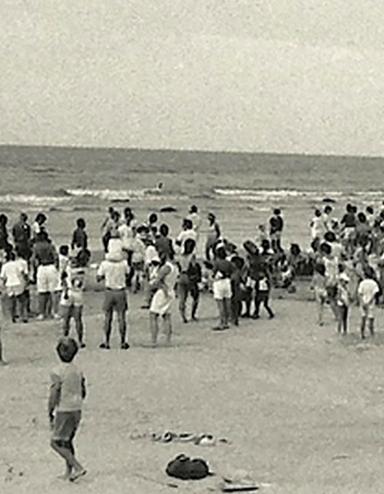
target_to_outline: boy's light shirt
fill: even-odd
[[[82,404],[83,400],[82,395],[82,383],[84,378],[82,373],[73,362],[69,363],[62,363],[51,372],[51,379],[52,385],[60,385],[60,399],[56,410],[60,412],[67,412],[78,411],[82,409]]]

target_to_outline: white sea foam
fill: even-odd
[[[70,201],[71,199],[70,197],[62,196],[31,195],[23,194],[7,194],[5,195],[0,195],[0,203],[5,204],[14,204],[12,203],[21,204],[27,204],[31,206],[50,206],[59,204]]]
[[[235,189],[215,188],[214,191],[216,195],[225,197],[231,199],[245,201],[249,201],[264,202],[270,200],[277,200],[295,198],[304,198],[312,200],[320,201],[327,197],[337,199],[344,199],[356,197],[360,199],[366,198],[372,200],[378,200],[384,198],[384,193],[378,190],[374,191],[318,191],[287,189]]]
[[[127,201],[132,198],[137,199],[147,198],[153,196],[161,196],[162,197],[160,188],[152,188],[150,189],[136,189],[126,190],[104,189],[67,189],[66,192],[69,195],[75,197],[93,197],[104,200],[113,201]]]

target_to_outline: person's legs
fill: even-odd
[[[188,294],[188,285],[184,283],[178,283],[178,289],[179,307],[179,311],[183,322],[186,323],[188,322],[185,312],[186,310],[186,302]]]
[[[323,320],[324,307],[325,299],[322,297],[317,300],[318,308],[318,324],[319,326],[323,326],[324,323]]]
[[[28,301],[26,293],[26,290],[17,297],[18,302],[20,317],[23,322],[28,322],[28,304],[27,306]]]
[[[126,309],[119,309],[117,312],[118,324],[119,328],[120,338],[121,348],[123,349],[127,349],[128,347],[126,340],[127,327],[126,322]]]
[[[197,319],[196,315],[199,303],[200,294],[199,289],[197,283],[193,283],[190,287],[190,292],[192,300],[191,317],[192,321],[196,321]]]
[[[274,314],[270,306],[269,305],[269,293],[268,293],[264,295],[263,300],[264,307],[266,310],[268,314],[270,319],[274,318]]]
[[[108,349],[110,345],[110,338],[112,329],[113,311],[113,307],[109,307],[105,312],[104,327],[105,347]]]
[[[365,330],[367,317],[364,315],[362,315],[361,320],[361,324],[360,328],[361,332],[361,338],[364,339],[365,339]]]
[[[246,309],[244,315],[243,313],[242,317],[250,317],[251,308],[252,296],[252,289],[248,288],[247,288],[244,295],[244,300]]]
[[[60,316],[60,307],[61,291],[56,291],[52,293],[52,306],[53,314],[55,318],[59,318]]]
[[[343,334],[347,334],[348,326],[348,315],[349,309],[348,311],[348,306],[344,306],[343,317],[342,322],[343,330]]]
[[[221,330],[225,325],[225,311],[224,300],[222,299],[216,299],[219,315],[219,326],[218,326]]]
[[[229,321],[231,314],[231,299],[228,297],[227,297],[223,299],[223,326],[224,328],[228,328],[229,326]]]
[[[369,319],[368,317],[368,325],[371,337],[372,336],[374,336],[374,317],[370,317]]]
[[[261,299],[259,295],[260,294],[256,294],[254,301],[254,313],[252,317],[255,319],[258,319],[260,316],[260,311]]]
[[[163,315],[164,332],[166,336],[166,344],[171,344],[172,328],[171,314],[167,313]]]
[[[151,341],[152,345],[154,348],[157,344],[157,340],[159,331],[159,325],[158,318],[159,318],[158,314],[152,312],[151,311],[149,315],[150,321]]]
[[[70,329],[70,322],[72,315],[72,306],[62,306],[62,313],[63,317],[62,322],[63,336],[66,337],[69,335]]]
[[[9,296],[10,312],[12,322],[16,322],[17,318],[17,299],[15,295],[11,295]]]
[[[78,337],[79,343],[80,343],[80,347],[84,348],[85,347],[84,338],[84,328],[82,316],[83,308],[83,306],[74,306],[73,309],[73,317],[75,322],[75,326]]]
[[[38,308],[39,316],[38,314],[39,319],[44,319],[46,315],[47,311],[47,307],[50,294],[48,293],[50,292],[41,292],[39,293],[38,294]]]

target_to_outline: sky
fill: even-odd
[[[92,0],[0,0],[0,144],[10,144],[189,149],[236,151],[384,156],[384,2],[368,0]]]

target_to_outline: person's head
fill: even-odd
[[[290,245],[290,251],[291,255],[296,257],[300,255],[301,251],[300,246],[298,244],[294,243]]]
[[[346,206],[346,209],[347,213],[352,213],[354,212],[354,208],[352,204],[348,203]]]
[[[43,230],[38,233],[37,233],[36,237],[36,241],[39,242],[47,242],[49,241],[49,237],[47,232],[44,230]]]
[[[112,216],[115,210],[112,206],[109,206],[107,211],[108,213],[111,217],[112,219]]]
[[[226,252],[224,248],[225,247],[218,247],[215,252],[217,259],[223,260],[226,259]]]
[[[325,233],[324,236],[325,241],[332,243],[336,241],[336,236],[334,232],[329,231]]]
[[[78,351],[78,344],[73,338],[65,337],[60,339],[56,347],[56,351],[61,361],[65,363],[69,363],[73,361]]]
[[[328,215],[332,213],[333,209],[330,205],[326,205],[324,209],[324,213]]]
[[[243,258],[239,256],[236,256],[232,257],[231,261],[238,270],[242,270],[242,269],[244,266],[245,262]]]
[[[358,210],[357,206],[353,205],[352,206],[352,213],[355,214],[356,214]]]
[[[23,222],[27,222],[28,218],[28,215],[26,213],[22,212],[21,214],[20,212],[20,221]]]
[[[270,247],[270,241],[267,239],[263,239],[261,243],[261,247],[264,252],[265,252],[269,251]]]
[[[369,206],[367,206],[366,209],[366,213],[370,215],[373,215],[374,213],[374,211],[373,207]]]
[[[199,212],[198,211],[198,207],[196,205],[192,205],[190,208],[189,212],[191,213],[191,214]]]
[[[364,277],[367,279],[374,279],[375,277],[375,273],[373,269],[369,266],[366,266],[364,269]]]
[[[13,250],[9,249],[10,250],[6,250],[5,257],[6,261],[14,261],[16,257],[15,254],[15,252]]]
[[[366,223],[367,221],[366,215],[362,212],[359,212],[357,216],[358,219],[360,223]]]
[[[151,225],[155,224],[158,220],[158,215],[155,213],[151,213],[149,216],[148,221],[150,225]]]
[[[193,228],[193,224],[191,220],[186,218],[186,219],[183,220],[182,224],[182,228],[185,230],[191,230]]]
[[[8,221],[8,217],[4,214],[0,214],[0,226],[6,227],[5,226],[7,225]]]
[[[47,220],[47,218],[45,214],[43,213],[38,213],[36,216],[35,220],[39,225],[43,225]]]
[[[321,217],[322,213],[320,209],[316,209],[314,214],[315,214],[316,217]]]
[[[320,245],[320,252],[325,255],[328,256],[330,256],[332,252],[332,250],[331,246],[327,243],[326,244],[325,242]]]
[[[209,212],[211,213],[208,213],[207,217],[210,224],[213,224],[215,222],[216,218],[216,217],[213,213]]]
[[[124,210],[124,216],[126,220],[130,220],[133,219],[134,215],[131,208],[130,207],[126,207]]]
[[[265,224],[259,224],[258,227],[259,231],[264,232],[266,231],[266,227]]]
[[[59,248],[59,252],[62,256],[66,256],[66,258],[69,254],[69,246],[67,245],[61,245]]]
[[[86,223],[84,219],[82,218],[78,218],[76,222],[78,228],[83,229],[87,228],[86,227]]]
[[[164,223],[160,225],[159,230],[160,234],[165,237],[167,237],[169,233],[169,226],[166,224]]]
[[[273,214],[277,216],[281,215],[281,210],[279,208],[275,208],[273,211]]]
[[[325,276],[325,272],[326,272],[324,264],[320,263],[316,263],[314,267],[314,271],[322,276]]]
[[[184,243],[184,255],[188,255],[192,254],[196,246],[196,243],[194,239],[186,239]]]
[[[120,213],[118,211],[114,210],[111,215],[112,220],[116,223],[118,223],[120,219]]]

